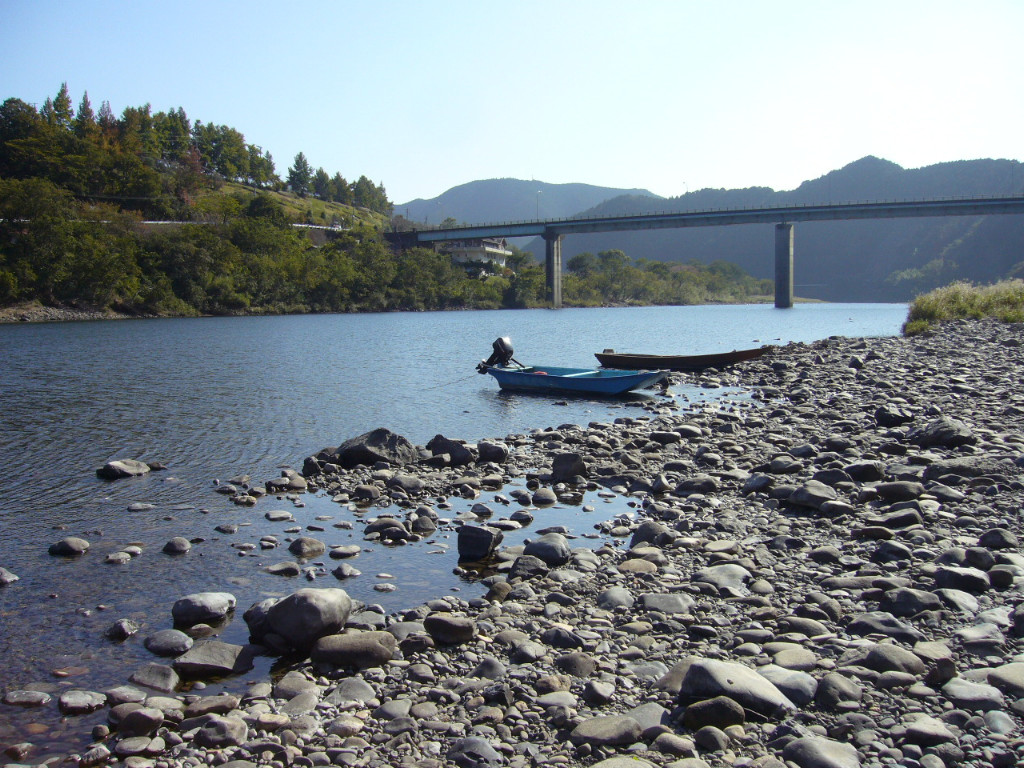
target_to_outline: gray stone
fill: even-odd
[[[973,711],[988,711],[1002,708],[1005,704],[1004,696],[999,689],[992,685],[971,681],[958,677],[954,677],[941,687],[943,694],[953,702],[956,707]]]
[[[417,461],[418,453],[414,445],[403,437],[385,428],[379,428],[345,441],[333,454],[334,462],[346,468],[352,468],[359,465],[373,465],[381,461],[394,466],[403,466]]]
[[[81,555],[88,551],[90,545],[88,541],[79,537],[67,537],[51,545],[48,550],[50,555],[72,557]]]
[[[244,617],[253,640],[280,651],[288,650],[307,651],[321,637],[338,633],[345,624],[352,610],[352,601],[344,590],[335,588],[317,589],[307,587],[278,600],[271,599],[253,605],[245,612]]]
[[[310,657],[314,662],[330,664],[337,667],[363,669],[382,666],[392,659],[397,648],[397,640],[391,633],[383,631],[364,631],[345,634],[329,635],[318,639],[311,650]]]
[[[135,671],[129,678],[133,683],[162,692],[169,693],[174,691],[180,683],[180,678],[173,668],[162,664],[150,663]]]
[[[977,438],[969,427],[961,421],[944,416],[929,422],[922,426],[911,429],[908,435],[908,441],[924,448],[937,446],[944,447],[956,447],[962,445],[972,445],[977,442]]]
[[[143,462],[132,459],[121,459],[108,462],[96,470],[96,475],[102,479],[113,480],[144,475],[151,471],[150,466]]]
[[[582,455],[578,453],[560,453],[553,456],[552,477],[552,482],[571,482],[577,477],[587,478],[589,474],[587,465]]]
[[[912,652],[897,645],[886,643],[876,643],[853,649],[842,656],[839,662],[841,666],[859,665],[880,672],[894,671],[905,672],[916,675],[923,674],[926,670],[924,662]]]
[[[1015,698],[1024,698],[1024,662],[1018,662],[1007,663],[990,670],[987,677],[987,682],[1006,694]]]
[[[288,549],[291,554],[299,558],[306,559],[314,558],[324,554],[326,551],[326,545],[321,541],[312,537],[300,536],[290,542]]]
[[[504,765],[504,758],[487,740],[480,737],[467,737],[455,741],[447,753],[447,758],[461,768],[486,768],[490,766]]]
[[[988,590],[991,586],[987,574],[983,571],[973,568],[965,568],[950,566],[941,566],[935,570],[935,584],[938,589],[955,589],[978,595]]]
[[[742,706],[734,700],[726,696],[718,696],[713,698],[702,700],[692,703],[685,708],[682,718],[682,724],[687,728],[694,731],[708,725],[712,725],[723,730],[732,725],[743,725],[746,720],[745,712]]]
[[[823,709],[831,711],[837,709],[839,704],[843,702],[860,702],[863,696],[863,689],[858,683],[844,675],[834,672],[830,672],[822,677],[818,684],[815,694],[815,703]]]
[[[245,721],[237,717],[211,714],[204,716],[205,722],[199,729],[194,737],[195,743],[202,748],[211,749],[220,749],[239,746],[246,742],[248,729]]]
[[[928,610],[938,610],[942,607],[940,598],[935,593],[909,588],[899,588],[886,591],[879,605],[879,610],[889,612],[896,617],[909,617]]]
[[[957,741],[957,737],[942,721],[930,716],[923,715],[906,726],[905,740],[910,743],[927,747]]]
[[[162,552],[172,555],[182,555],[188,553],[191,549],[191,543],[187,538],[180,537],[174,537],[166,543],[162,549]]]
[[[437,642],[445,644],[460,644],[470,642],[476,637],[477,631],[476,622],[467,617],[455,616],[445,613],[433,613],[424,618],[423,624],[426,631]]]
[[[591,717],[584,720],[577,725],[569,735],[570,740],[576,745],[587,744],[593,746],[615,746],[632,744],[640,739],[642,731],[640,724],[633,717],[617,715]]]
[[[924,635],[920,631],[908,624],[899,620],[890,613],[881,611],[858,614],[846,627],[846,631],[850,634],[858,636],[864,636],[872,634],[882,634],[900,642],[913,643],[924,639]]]
[[[644,609],[648,611],[654,611],[669,615],[678,614],[689,614],[695,606],[695,600],[685,593],[647,593],[640,596],[640,601]]]
[[[494,553],[502,541],[504,534],[495,527],[466,524],[459,528],[458,537],[458,550],[460,562],[477,562],[485,560]]]
[[[814,700],[818,685],[818,681],[811,675],[806,672],[791,668],[787,668],[777,664],[770,664],[757,668],[758,673],[775,685],[788,699],[798,706],[805,706]]]
[[[737,564],[727,563],[703,568],[697,571],[692,577],[693,581],[709,583],[714,585],[720,591],[728,589],[741,590],[752,578],[752,574],[745,568]]]
[[[172,616],[176,625],[189,627],[201,623],[216,623],[225,619],[234,609],[236,605],[236,598],[232,594],[224,592],[205,592],[191,594],[177,600],[172,607]]]
[[[6,692],[3,698],[3,703],[12,706],[27,707],[37,707],[44,706],[50,702],[52,698],[49,694],[40,691],[22,690],[11,690]]]
[[[157,708],[141,707],[126,714],[118,724],[118,734],[123,737],[128,736],[151,736],[164,722],[165,718],[164,712]]]
[[[199,677],[220,676],[242,672],[252,668],[253,653],[246,653],[245,647],[208,638],[196,644],[173,662],[174,669],[182,676]]]
[[[853,745],[818,736],[804,736],[788,743],[783,751],[783,759],[794,763],[801,768],[858,768],[861,764],[859,754]]]
[[[366,681],[356,677],[348,677],[340,681],[337,686],[325,699],[328,704],[337,705],[347,701],[354,701],[365,704],[376,700],[376,692]]]
[[[537,558],[550,567],[556,567],[566,564],[572,556],[568,541],[564,535],[552,532],[543,535],[529,542],[524,548],[523,555]]]
[[[77,689],[62,692],[58,699],[58,708],[63,715],[80,715],[90,713],[102,708],[106,703],[106,696],[101,693]]]
[[[837,499],[837,494],[834,489],[816,480],[810,480],[792,492],[788,499],[790,504],[818,509],[825,503]]]
[[[795,709],[795,705],[773,684],[752,669],[738,663],[706,659],[699,659],[690,664],[680,684],[679,697],[681,703],[724,695],[733,699],[746,708],[770,718],[779,712],[787,712]]]
[[[613,586],[600,593],[597,598],[597,603],[598,607],[608,610],[613,610],[618,607],[630,608],[635,604],[635,599],[629,590],[623,587]]]

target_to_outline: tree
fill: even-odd
[[[28,172],[28,167],[13,143],[25,140],[41,132],[43,126],[42,119],[33,106],[17,98],[9,98],[0,105],[0,177],[23,177]]]
[[[72,121],[74,116],[74,112],[66,81],[61,86],[57,95],[53,102],[53,112],[55,125],[66,130],[70,130],[72,126]]]
[[[84,93],[73,122],[73,132],[78,138],[93,141],[97,140],[99,133],[99,126],[97,125],[96,118],[91,106],[87,92]]]
[[[570,258],[566,265],[567,270],[571,273],[585,279],[598,272],[598,261],[594,254],[587,252],[582,252]]]
[[[312,170],[304,154],[300,151],[295,157],[293,166],[288,169],[288,183],[292,191],[301,197],[305,197],[309,191],[312,178]]]
[[[322,200],[329,200],[331,196],[331,180],[326,171],[321,167],[315,172],[312,183],[315,197]]]
[[[331,199],[335,202],[351,205],[353,201],[352,188],[340,173],[337,172],[331,180]]]

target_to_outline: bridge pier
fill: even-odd
[[[775,308],[791,308],[793,304],[793,268],[794,238],[793,223],[778,223],[775,228]]]
[[[561,243],[564,236],[546,230],[543,235],[545,243],[546,293],[546,298],[552,308],[562,308],[562,266]]]

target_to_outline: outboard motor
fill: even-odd
[[[477,367],[478,373],[486,373],[487,369],[492,366],[506,366],[510,362],[514,362],[520,365],[513,357],[513,348],[509,337],[500,337],[493,342],[492,347],[493,351],[490,357],[486,360],[480,362]]]

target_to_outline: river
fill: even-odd
[[[829,337],[896,335],[906,317],[907,305],[801,304],[784,311],[765,305],[175,319],[0,325],[0,451],[5,465],[0,480],[0,565],[21,577],[0,592],[0,690],[33,687],[55,693],[70,686],[101,690],[125,683],[130,670],[155,659],[141,644],[146,634],[171,626],[170,606],[180,595],[210,590],[234,592],[241,611],[260,598],[292,592],[307,582],[264,574],[261,565],[291,559],[287,553],[248,553],[232,544],[256,541],[271,528],[262,517],[266,509],[288,508],[300,525],[325,527],[331,543],[361,543],[358,532],[332,528],[348,510],[321,497],[261,501],[255,509],[238,508],[214,491],[214,482],[244,473],[261,483],[287,466],[300,468],[305,456],[382,425],[421,445],[435,435],[474,440],[562,424],[612,420],[630,406],[612,401],[561,399],[500,393],[493,379],[473,372],[497,336],[511,336],[518,359],[529,364],[592,366],[601,349],[671,354],[695,354]],[[353,597],[395,611],[454,590],[478,595],[479,589],[452,574],[457,558],[446,536],[398,550],[368,547],[355,563],[365,575],[344,585]],[[60,722],[54,708],[23,711],[0,705],[0,744],[33,741],[56,753],[82,748],[83,718]],[[117,457],[163,462],[169,469],[137,480],[105,482],[95,476],[96,468]],[[595,511],[556,510],[546,520],[570,518],[582,529],[628,509],[624,500],[587,496]],[[93,546],[77,561],[50,557],[47,546],[69,534],[85,537]],[[120,644],[104,639],[104,630],[121,617],[143,625],[140,634]],[[160,547],[174,535],[200,540],[184,559],[162,555]],[[129,544],[138,544],[144,553],[124,566],[104,563],[104,556]],[[230,642],[246,642],[240,614],[221,637]],[[249,675],[222,685],[235,690],[268,670],[269,660]],[[692,387],[678,396],[698,400],[722,394]],[[215,532],[221,522],[242,526],[234,537]],[[397,588],[392,592],[375,591],[387,573]],[[151,509],[127,511],[141,502]]]

